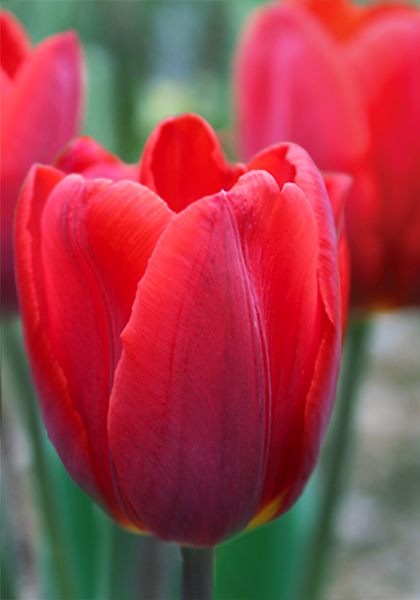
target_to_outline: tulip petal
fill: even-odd
[[[68,174],[77,173],[82,174],[85,179],[105,178],[113,181],[128,180],[137,182],[139,178],[139,165],[128,165],[109,152],[94,140],[88,137],[81,137],[72,142],[60,153],[55,162],[55,166],[59,169]]]
[[[288,182],[294,182],[296,174],[296,169],[294,165],[289,162],[286,158],[287,153],[289,149],[289,144],[277,144],[267,149],[262,151],[252,158],[252,159],[247,165],[248,170],[264,170],[270,173],[276,180],[281,190],[283,185]]]
[[[321,24],[297,3],[280,2],[267,7],[256,13],[243,37],[237,53],[235,93],[239,111],[238,120],[240,143],[244,158],[248,159],[259,150],[280,141],[290,140],[303,146],[311,155],[319,167],[335,170],[344,170],[356,160],[360,159],[368,149],[369,131],[361,100],[350,76],[343,66],[334,39],[326,36]]]
[[[346,257],[341,257],[342,265],[338,266],[338,236],[331,205],[323,180],[307,153],[296,145],[291,144],[286,158],[296,166],[296,183],[303,192],[312,206],[318,234],[318,257],[317,276],[319,296],[319,302],[317,319],[319,330],[316,335],[316,355],[309,364],[314,365],[310,386],[303,404],[300,424],[291,436],[291,455],[297,457],[296,470],[279,514],[289,508],[301,494],[308,479],[314,468],[317,461],[322,440],[329,422],[335,396],[340,359],[341,337],[341,306],[345,307],[344,300],[340,302],[341,290],[345,291],[348,279]],[[347,190],[345,185],[341,185],[340,204],[344,204]],[[339,267],[345,280],[340,281]],[[334,202],[337,206],[338,197],[334,197]],[[346,252],[340,247],[339,252]]]
[[[271,225],[273,232],[264,234],[267,239],[275,238],[275,231],[282,240],[280,248],[273,247],[273,252],[282,252],[275,264],[281,265],[284,256],[291,262],[288,269],[280,267],[275,276],[271,273],[273,289],[265,293],[273,301],[272,312],[277,317],[271,322],[273,344],[268,353],[272,358],[273,412],[269,469],[259,512],[263,515],[269,506],[274,506],[276,515],[280,514],[302,490],[301,477],[308,477],[308,468],[303,466],[302,447],[311,456],[317,455],[321,439],[320,432],[324,430],[328,421],[334,396],[336,374],[328,372],[324,374],[328,382],[326,394],[319,397],[320,406],[326,406],[323,411],[318,410],[313,420],[318,421],[313,438],[303,442],[306,408],[315,375],[314,365],[321,361],[323,370],[337,368],[337,350],[339,346],[340,316],[337,263],[337,232],[330,201],[322,178],[307,152],[295,144],[277,144],[257,155],[248,165],[249,169],[262,168],[271,173],[282,188],[282,207],[281,220],[290,219],[286,233],[280,233],[285,225]],[[343,209],[349,178],[345,176],[338,176],[330,181],[337,221]],[[326,345],[326,357],[323,361],[317,356],[323,343]],[[348,279],[343,262],[343,289],[345,293]],[[284,300],[284,290],[288,290],[289,303]],[[300,227],[307,229],[303,240]],[[287,459],[279,463],[278,456],[283,456]],[[329,353],[331,342],[335,352]],[[328,332],[328,342],[323,341]]]
[[[50,349],[65,378],[73,409],[82,421],[94,467],[87,483],[81,479],[77,469],[68,469],[79,485],[90,492],[93,483],[105,500],[112,515],[123,524],[128,524],[115,493],[110,462],[106,424],[109,398],[115,368],[121,351],[120,332],[128,320],[137,286],[156,243],[171,216],[165,204],[151,192],[137,184],[126,182],[112,184],[106,180],[84,181],[80,176],[74,175],[65,179],[53,189],[43,210],[39,240],[43,272],[35,281],[42,280],[45,299],[42,315]],[[69,444],[60,437],[60,428],[51,420],[49,431],[53,442],[65,465],[69,462]]]
[[[231,191],[200,200],[175,217],[162,236],[139,287],[131,318],[122,335],[124,349],[117,370],[109,411],[109,435],[118,488],[127,513],[135,524],[140,517],[152,532],[163,539],[201,546],[213,545],[245,527],[251,520],[258,506],[265,473],[270,425],[270,400],[268,354],[265,326],[266,315],[261,313],[261,273],[250,273],[247,265],[250,249],[260,255],[264,252],[266,227],[263,214],[269,213],[279,196],[278,186],[268,173],[254,172],[243,176]],[[268,256],[265,274],[277,266]],[[266,245],[276,245],[277,233]]]
[[[78,483],[84,489],[100,503],[100,496],[94,482],[92,458],[83,422],[73,404],[69,392],[67,379],[52,350],[49,338],[48,323],[48,309],[45,286],[45,273],[40,255],[41,241],[41,217],[50,194],[56,185],[64,178],[63,174],[50,167],[34,167],[31,171],[22,192],[17,213],[15,242],[16,250],[16,272],[27,351],[30,358],[32,371],[37,387],[44,421],[52,441],[61,456],[65,458],[65,465],[70,474]]]
[[[366,104],[375,143],[372,152],[370,167],[378,189],[378,200],[375,205],[370,198],[365,199],[376,213],[369,224],[366,220],[360,207],[353,202],[348,207],[348,229],[351,246],[354,251],[354,273],[358,280],[355,286],[362,290],[362,284],[367,285],[368,295],[375,302],[387,300],[390,304],[419,303],[420,297],[411,296],[410,286],[416,287],[420,271],[420,170],[420,16],[418,12],[395,8],[394,10],[377,16],[348,43],[345,48],[349,66],[355,74],[360,88],[364,90]],[[381,255],[377,261],[378,268],[374,276],[367,272],[366,247],[358,236],[358,230],[368,228],[371,237],[381,235]]]
[[[11,95],[13,88],[13,81],[5,71],[1,68],[0,73],[1,80],[0,81],[1,106],[3,110]]]
[[[51,37],[37,47],[23,64],[14,81],[13,103],[9,101],[2,112],[1,138],[2,186],[2,221],[10,228],[13,211],[20,188],[29,169],[35,163],[51,163],[57,152],[76,134],[81,108],[81,56],[76,36],[72,32]]]
[[[261,302],[264,306],[263,318],[266,323],[271,376],[272,402],[270,449],[264,489],[258,513],[264,514],[269,506],[276,506],[276,515],[281,511],[284,498],[299,468],[306,397],[313,375],[313,367],[320,340],[322,304],[318,282],[319,242],[313,207],[299,188],[294,183],[285,183],[277,203],[270,206],[267,202],[260,223],[260,235],[255,236],[254,247],[249,253],[251,262],[250,269],[256,278],[260,278],[262,286],[257,286],[261,295]]]
[[[352,178],[346,174],[330,173],[323,173],[323,177],[327,192],[330,199],[333,211],[336,228],[339,236],[338,249],[338,254],[340,278],[341,302],[341,314],[342,344],[344,340],[347,323],[350,288],[350,253],[347,236],[346,229],[342,222],[345,205],[348,195],[353,183]]]
[[[5,10],[1,10],[0,15],[0,63],[1,69],[5,71],[11,79],[13,79],[22,63],[29,54],[31,47],[30,41],[26,32],[20,23],[13,14]]]
[[[171,117],[166,119],[155,128],[145,147],[140,166],[140,183],[147,186],[166,201],[171,210],[178,213],[193,202],[204,196],[216,193],[223,189],[229,189],[238,175],[235,169],[225,162],[218,139],[209,125],[198,115],[186,114],[178,117]]]
[[[344,175],[340,175],[334,183],[334,189],[331,181],[329,185],[332,196],[331,200],[327,192],[324,181],[312,159],[306,151],[296,144],[289,143],[285,144],[277,144],[259,153],[248,165],[249,169],[261,168],[273,175],[280,186],[287,187],[287,182],[294,182],[306,197],[312,208],[317,225],[320,245],[320,257],[319,264],[325,271],[320,283],[323,302],[331,320],[335,321],[337,304],[336,288],[330,283],[335,281],[338,220],[344,208],[350,180]]]
[[[332,207],[337,233],[340,233],[343,216],[345,207],[350,190],[353,184],[353,180],[351,176],[343,173],[323,172],[322,174],[325,185]]]

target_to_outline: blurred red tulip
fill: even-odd
[[[58,151],[78,133],[81,110],[82,82],[82,60],[77,36],[72,32],[52,36],[32,50],[26,33],[14,16],[6,11],[0,11],[1,67],[1,176],[0,180],[1,194],[1,295],[3,307],[8,311],[16,310],[17,304],[14,276],[13,235],[13,223],[15,207],[21,187],[30,168],[35,163],[51,163]]]
[[[211,546],[250,526],[261,524],[285,512],[299,496],[315,464],[333,404],[340,358],[340,284],[337,253],[337,230],[324,182],[308,154],[295,144],[279,144],[257,155],[248,165],[228,165],[213,131],[199,116],[186,115],[161,122],[148,141],[139,168],[140,183],[69,175],[51,167],[34,167],[26,182],[18,205],[16,225],[17,282],[27,349],[49,435],[72,478],[123,526],[188,545]],[[92,170],[96,153],[98,170],[121,164],[87,139],[77,141],[59,160]],[[329,183],[338,217],[346,185],[332,177]]]
[[[236,60],[235,81],[240,147],[245,158],[271,143],[288,140],[301,144],[311,155],[319,168],[346,171],[354,177],[354,184],[346,208],[347,229],[351,253],[352,274],[351,283],[353,305],[366,309],[406,305],[420,305],[420,14],[415,5],[396,2],[362,5],[346,0],[289,0],[264,6],[251,17],[239,47]]]

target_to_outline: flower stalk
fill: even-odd
[[[324,597],[323,593],[326,580],[326,568],[332,544],[337,511],[347,479],[347,468],[349,453],[354,435],[354,423],[360,386],[364,375],[371,328],[369,319],[360,319],[352,318],[349,323],[343,362],[340,377],[337,402],[333,418],[331,435],[327,443],[326,462],[321,466],[322,488],[322,493],[317,523],[309,553],[309,558],[301,597],[311,600],[319,600]]]
[[[214,568],[214,548],[197,548],[181,546],[181,551],[183,563],[182,571],[181,592],[181,600],[211,600],[213,592]]]

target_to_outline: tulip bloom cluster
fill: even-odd
[[[237,54],[235,90],[239,114],[238,120],[241,151],[246,158],[270,144],[284,140],[291,140],[302,145],[321,169],[349,172],[355,180],[346,208],[346,224],[352,259],[352,298],[355,305],[365,308],[420,304],[420,12],[417,6],[399,2],[379,3],[363,6],[347,0],[286,0],[263,7],[251,18]]]
[[[1,51],[0,57],[1,75],[1,170],[0,188],[1,198],[1,289],[3,306],[8,310],[16,308],[16,296],[14,279],[13,222],[15,207],[21,187],[30,168],[36,162],[50,164],[56,155],[77,133],[81,110],[82,80],[81,54],[76,34],[68,33],[52,36],[34,49],[20,23],[8,12],[0,11],[0,29]]]
[[[16,223],[17,281],[27,348],[49,436],[73,479],[123,526],[186,545],[211,546],[248,527],[259,525],[283,513],[298,498],[315,464],[334,400],[340,353],[340,280],[337,253],[337,231],[330,200],[322,177],[306,152],[294,144],[279,144],[257,155],[246,165],[228,165],[211,128],[196,115],[167,119],[151,135],[138,168],[128,167],[87,139],[80,139],[61,156],[56,167],[35,167],[26,181],[18,207]],[[334,185],[332,178],[328,183],[336,213],[340,213],[342,184]],[[65,175],[66,169],[80,174]]]

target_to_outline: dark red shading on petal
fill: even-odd
[[[147,186],[167,202],[170,209],[177,213],[181,211],[199,198],[229,189],[233,183],[244,170],[239,166],[235,169],[225,161],[219,142],[212,128],[198,115],[186,114],[178,117],[170,117],[164,120],[155,128],[148,141],[144,150],[140,165],[140,183]]]
[[[283,141],[293,141],[303,146],[312,156],[319,168],[343,170],[366,153],[369,142],[369,132],[361,99],[349,74],[343,66],[334,40],[326,34],[322,24],[298,3],[278,2],[256,11],[251,19],[239,45],[236,56],[234,89],[238,111],[238,132],[242,157],[248,160],[253,154],[270,145]]]
[[[128,180],[138,182],[139,176],[139,165],[128,165],[109,152],[93,139],[86,136],[77,139],[72,142],[60,153],[55,162],[55,166],[59,169],[68,174],[77,173],[82,174],[85,179],[105,178],[114,181]]]
[[[5,72],[13,80],[22,62],[26,59],[30,52],[31,46],[29,38],[23,27],[13,14],[4,10],[0,10],[0,62],[1,70]]]
[[[200,200],[175,217],[161,238],[139,287],[131,318],[122,335],[124,349],[116,374],[110,409],[109,434],[118,487],[126,510],[134,523],[140,517],[157,537],[186,544],[210,547],[245,527],[254,515],[258,506],[265,472],[270,424],[269,347],[279,330],[266,332],[266,317],[261,298],[272,290],[263,277],[276,268],[276,258],[269,253],[279,238],[276,230],[282,215],[278,209],[270,238],[264,237],[269,226],[265,220],[279,197],[278,187],[271,176],[263,172],[245,174],[231,191]],[[264,274],[249,271],[252,259],[266,268]],[[285,256],[282,264],[290,262]]]

